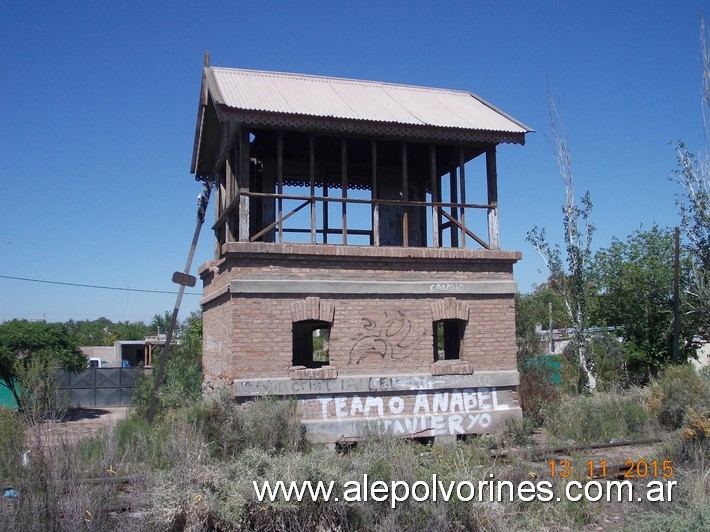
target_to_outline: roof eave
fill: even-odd
[[[225,105],[215,105],[221,121],[237,122],[241,125],[305,130],[328,134],[340,133],[427,141],[501,143],[525,144],[525,134],[533,130],[516,122],[524,131],[519,132],[511,131],[480,130],[460,128],[451,128],[432,126],[345,119],[333,117],[277,113],[253,110],[234,109]]]

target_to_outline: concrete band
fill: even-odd
[[[411,417],[389,416],[378,418],[370,418],[327,420],[302,420],[308,440],[312,443],[332,443],[352,441],[383,433],[403,437],[443,437],[461,434],[503,432],[506,428],[506,420],[512,418],[522,418],[522,410],[515,406],[504,410],[468,412],[463,414],[447,414],[416,416]],[[456,421],[455,427],[465,429],[462,433],[452,429],[452,421]],[[468,426],[472,420],[485,422]]]
[[[234,397],[243,398],[270,395],[294,396],[320,394],[331,394],[376,393],[396,391],[419,391],[486,387],[487,388],[518,386],[520,377],[516,370],[509,371],[482,371],[467,375],[449,375],[435,376],[423,374],[379,376],[371,375],[342,376],[335,379],[293,380],[286,378],[267,378],[239,379],[234,381]]]
[[[513,281],[503,280],[470,281],[466,282],[454,281],[372,281],[332,280],[293,280],[289,279],[267,280],[262,279],[256,280],[238,279],[230,281],[229,290],[231,294],[334,294],[399,295],[486,295],[515,294],[517,290],[517,283]]]

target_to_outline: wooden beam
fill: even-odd
[[[453,234],[457,232],[454,228],[454,226],[460,229],[478,243],[485,249],[490,249],[490,246],[484,241],[468,229],[462,226],[460,222],[444,211],[441,212],[446,218],[450,220],[452,228],[451,230]]]
[[[347,200],[347,140],[344,136],[341,140],[341,182],[342,198]],[[341,205],[342,213],[342,241],[343,245],[347,245],[347,202],[343,201]]]
[[[488,222],[489,244],[491,249],[500,249],[499,236],[498,202],[497,179],[496,147],[495,145],[486,150],[487,189],[488,193]]]
[[[279,196],[277,200],[277,218],[280,222],[278,225],[278,242],[283,243],[283,196],[283,133],[279,130],[277,133],[277,192]]]
[[[309,168],[310,194],[311,198],[315,197],[315,148],[314,143],[315,139],[312,133],[309,136]],[[310,212],[311,220],[310,224],[311,236],[311,243],[316,244],[316,225],[317,221],[316,216],[316,202],[312,199],[310,200],[311,207]]]
[[[223,142],[221,146],[220,154],[214,166],[213,173],[222,168],[230,152],[235,146],[240,128],[231,122],[227,122],[224,127],[222,134]]]
[[[234,159],[227,157],[225,161],[225,191],[224,189],[225,196],[224,200],[230,204],[234,201],[237,191],[236,175],[232,164],[237,160],[235,155]],[[235,224],[233,223],[233,219],[231,216],[227,218],[227,222],[225,225],[225,242],[232,242],[236,240]]]
[[[409,201],[408,172],[408,158],[407,143],[402,141],[401,146],[402,174],[402,196],[404,201]],[[409,247],[409,208],[404,205],[403,218],[403,247]]]
[[[248,128],[242,127],[239,131],[239,215],[239,242],[248,242],[250,229],[250,197],[241,193],[250,191],[250,146],[249,137],[250,133]]]
[[[441,212],[444,206],[439,204],[436,209],[437,214],[438,218],[438,238],[440,247],[444,246],[443,245],[443,237],[444,231],[443,220],[443,216]],[[438,196],[439,203],[441,203],[443,176],[438,174],[437,179],[437,184]],[[432,201],[436,202],[437,198],[432,198]]]
[[[460,192],[460,202],[465,205],[466,197],[466,189],[465,162],[464,151],[463,147],[459,147],[459,170]],[[461,235],[461,244],[463,248],[466,248],[465,215],[465,207],[462,205],[460,209]]]
[[[323,243],[327,245],[327,236],[329,232],[328,201],[328,191],[327,176],[323,175],[323,198],[322,196],[323,203]]]
[[[454,168],[449,174],[450,203],[458,204],[458,189],[456,179],[457,181],[457,174]],[[450,233],[451,243],[451,247],[458,247],[458,232],[452,227]],[[451,218],[458,221],[458,208],[451,206]]]
[[[438,199],[438,177],[436,167],[436,148],[434,144],[430,144],[429,148],[430,170],[430,182],[432,202],[436,202]],[[439,233],[440,217],[437,206],[432,207],[432,244],[434,248],[440,247]]]
[[[420,207],[430,207],[434,206],[441,207],[458,207],[463,206],[468,209],[487,209],[492,206],[488,204],[454,203],[446,202],[408,201],[389,199],[379,199],[375,200],[360,198],[346,198],[323,196],[313,196],[314,201],[325,201],[337,203],[346,202],[356,204],[372,204],[376,203],[399,206]],[[306,200],[312,199],[309,195],[297,194],[282,194],[250,192],[243,192],[242,195],[257,198],[278,198],[280,195],[283,199]]]
[[[272,229],[278,224],[280,228],[284,221],[289,218],[302,209],[307,205],[311,203],[310,201],[306,201],[299,205],[293,210],[288,213],[283,217],[279,216],[279,218],[257,233],[250,238],[250,241],[256,241],[260,237],[268,232]],[[287,230],[282,231],[293,232],[288,230]]]
[[[377,166],[377,142],[374,138],[371,142],[371,154],[372,174],[371,199],[374,201],[372,205],[372,220],[373,242],[373,246],[380,246],[379,223],[379,203],[375,201],[378,197]]]

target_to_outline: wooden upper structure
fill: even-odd
[[[530,129],[470,92],[315,76],[211,67],[206,61],[204,68],[191,172],[199,179],[214,181],[217,192],[215,223],[216,259],[222,257],[224,245],[230,242],[297,242],[323,244],[499,249],[496,144],[523,143]],[[475,178],[467,174],[474,160],[480,161],[482,187],[475,186],[476,194],[486,193],[476,204],[468,200],[466,187]]]

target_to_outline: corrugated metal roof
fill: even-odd
[[[337,78],[332,78],[307,75],[210,67],[206,67],[206,75],[210,92],[216,104],[236,110],[407,125],[524,134],[532,130],[470,92]]]

